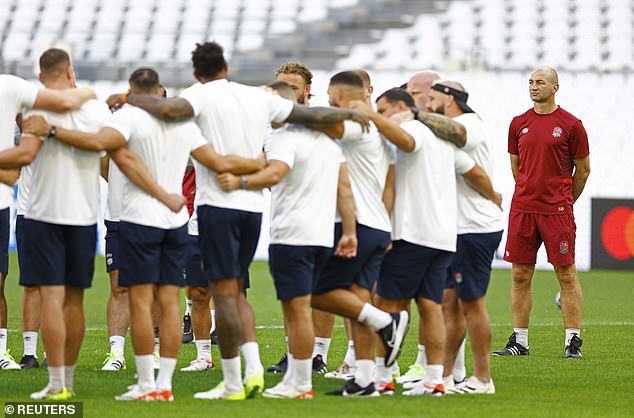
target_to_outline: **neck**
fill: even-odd
[[[199,76],[199,81],[204,84],[205,83],[209,82],[223,79],[227,79],[228,75],[226,71],[222,71],[211,77]]]
[[[71,88],[75,87],[68,80],[52,79],[50,80],[45,80],[43,83],[45,87],[50,89],[57,90],[62,90]]]
[[[463,114],[465,113],[460,109],[456,110],[452,109],[449,109],[445,114],[445,116],[452,118],[454,118]]]
[[[534,102],[534,111],[538,114],[549,114],[554,112],[558,107],[554,100],[549,100],[549,101],[541,103]]]

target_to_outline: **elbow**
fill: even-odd
[[[35,160],[37,153],[35,152],[23,152],[19,157],[17,161],[17,163],[21,166],[25,166],[29,165]]]
[[[63,98],[59,100],[58,105],[58,112],[62,113],[71,111],[75,109],[79,106],[79,103],[74,100],[70,98]]]
[[[274,185],[278,184],[282,179],[282,175],[278,172],[275,172],[271,174],[270,179],[271,186]]]

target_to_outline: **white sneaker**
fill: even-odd
[[[408,367],[408,371],[404,374],[396,379],[396,383],[401,384],[412,382],[417,382],[423,379],[426,373],[425,369],[422,365],[414,364]]]
[[[104,361],[103,366],[101,369],[103,371],[113,371],[126,370],[126,366],[125,359],[122,355],[117,355],[116,353],[110,352]]]
[[[391,374],[393,379],[400,377],[401,371],[400,373],[400,368],[397,361],[395,361],[393,365],[390,368],[390,374]]]
[[[448,375],[450,376],[443,377],[443,382],[445,389],[445,391],[454,390],[456,387],[454,380],[452,375]]]
[[[285,399],[313,399],[314,395],[312,388],[307,391],[300,391],[295,387],[287,384],[282,381],[275,386],[267,389],[263,392],[263,396],[268,398]]]
[[[336,370],[324,374],[324,378],[334,379],[347,380],[353,378],[356,371],[356,367],[352,367],[344,361]]]
[[[231,393],[226,390],[223,382],[220,382],[217,386],[208,391],[195,393],[194,397],[195,399],[216,400],[245,400],[246,398],[245,393],[243,388],[237,392]]]
[[[72,398],[73,394],[65,387],[60,390],[53,390],[48,384],[45,388],[40,391],[36,392],[30,394],[30,398],[34,400],[39,400],[62,401],[66,401]]]
[[[456,388],[447,391],[448,394],[495,394],[495,387],[492,379],[487,383],[482,382],[474,376],[472,376],[465,381],[464,385],[456,386]]]
[[[214,361],[208,361],[204,359],[196,359],[191,361],[189,366],[180,369],[180,371],[188,372],[199,371],[214,370]]]
[[[7,350],[7,351],[0,355],[0,370],[19,370],[22,368],[21,367],[15,360],[11,355],[9,350]]]
[[[153,352],[153,362],[154,370],[159,370],[160,368],[160,356],[159,352]]]
[[[415,387],[410,390],[403,392],[403,396],[428,396],[439,397],[445,394],[444,384],[428,385],[421,381],[416,384]]]
[[[156,389],[143,390],[137,385],[133,385],[128,387],[129,388],[128,392],[120,395],[115,396],[115,400],[120,401],[157,401],[157,394]]]

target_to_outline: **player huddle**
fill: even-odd
[[[0,155],[0,182],[15,183],[15,169],[22,167],[19,190],[24,202],[19,238],[20,282],[25,288],[25,304],[33,308],[30,339],[41,327],[50,380],[44,389],[31,395],[33,399],[66,400],[74,396],[74,370],[84,331],[83,290],[90,286],[94,270],[95,231],[100,173],[108,180],[107,263],[113,286],[108,315],[111,351],[104,370],[123,369],[123,340],[130,325],[138,379],[117,400],[172,401],[172,377],[181,341],[180,287],[187,285],[195,302],[191,314],[198,355],[186,371],[211,369],[209,300],[213,297],[224,381],[194,398],[240,400],[259,395],[284,399],[313,399],[312,373],[325,373],[334,314],[346,318],[350,349],[343,366],[326,376],[347,379],[343,387],[329,395],[370,397],[395,394],[396,361],[409,326],[410,299],[415,299],[420,317],[418,362],[396,381],[406,386],[405,396],[496,393],[489,367],[491,333],[484,301],[494,254],[502,237],[501,195],[493,190],[486,126],[467,104],[468,95],[462,86],[426,70],[413,76],[404,88],[393,88],[381,94],[372,107],[370,78],[362,69],[333,74],[328,89],[330,107],[308,107],[311,72],[298,63],[281,66],[276,81],[265,89],[228,81],[228,66],[218,43],[198,44],[191,55],[197,82],[173,98],[166,98],[157,73],[146,67],[131,74],[129,92],[108,98],[112,113],[86,89],[77,89],[69,56],[56,48],[46,51],[40,59],[42,90],[12,76],[4,76],[2,141],[20,107],[45,109],[24,112],[20,145],[2,144]],[[271,189],[270,269],[283,310],[288,352],[271,370],[285,372],[279,384],[265,389],[252,309],[246,298],[251,263],[259,237],[265,187]],[[188,213],[181,180],[191,157],[196,175],[194,214]],[[467,379],[464,369],[464,338],[468,328],[474,359],[474,374]],[[6,328],[0,336],[0,369],[17,367],[6,350]],[[26,362],[38,363],[31,344]],[[241,370],[240,351],[245,358],[245,371]]]

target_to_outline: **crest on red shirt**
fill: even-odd
[[[562,128],[560,127],[556,127],[553,129],[552,136],[555,138],[557,138],[561,137],[562,132]]]
[[[569,245],[567,241],[561,241],[560,244],[560,253],[563,254],[567,254],[569,249]]]

